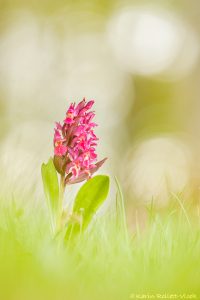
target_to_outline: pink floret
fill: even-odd
[[[67,152],[67,147],[63,145],[57,145],[54,149],[54,155],[60,156],[64,156]]]

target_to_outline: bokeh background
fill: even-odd
[[[99,125],[97,132],[100,137],[98,152],[100,158],[110,158],[100,172],[119,177],[126,197],[127,204],[130,208],[134,203],[150,203],[153,199],[159,205],[163,206],[169,201],[171,193],[181,193],[193,201],[199,201],[200,171],[200,5],[199,0],[143,1],[115,0],[28,0],[0,0],[0,154],[1,182],[0,193],[4,195],[4,199],[12,197],[28,200],[27,195],[32,195],[36,202],[41,200],[42,188],[40,173],[40,166],[43,161],[47,161],[53,150],[52,142],[54,122],[63,119],[69,102],[82,100],[82,98],[95,99],[96,120]],[[114,196],[115,190],[113,183],[112,190]]]

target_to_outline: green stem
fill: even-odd
[[[56,233],[57,233],[61,230],[62,226],[62,218],[63,208],[63,204],[65,188],[65,177],[66,176],[62,175],[61,174],[60,181],[59,197],[58,210],[56,225]]]

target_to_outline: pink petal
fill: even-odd
[[[55,133],[54,134],[54,143],[57,141],[61,140],[62,137],[61,136],[60,132],[56,129],[54,129]]]
[[[54,123],[56,124],[56,129],[58,130],[62,130],[62,127],[60,123],[58,122]]]
[[[89,101],[86,105],[85,108],[87,110],[88,110],[93,106],[94,102],[94,100]]]
[[[72,124],[74,122],[73,118],[69,117],[67,117],[64,121],[65,124]]]
[[[73,184],[81,182],[85,180],[85,179],[89,179],[90,176],[86,173],[82,172],[84,173],[80,173],[80,174],[77,178],[73,179],[75,178],[69,178],[67,181],[66,179],[66,184]],[[104,163],[107,159],[108,158],[104,158],[104,159],[100,161],[94,165],[91,166],[89,170],[91,175],[95,173]]]
[[[75,109],[77,114],[78,116],[78,114],[83,107],[84,107],[86,102],[85,99],[85,98],[80,102],[79,103],[76,107]]]
[[[63,145],[59,145],[55,147],[54,150],[54,154],[58,156],[62,156],[66,154],[67,150],[67,147]]]

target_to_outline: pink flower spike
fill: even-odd
[[[96,150],[97,144],[96,142],[98,139],[94,133],[94,128],[97,124],[90,121],[95,117],[95,113],[90,110],[94,103],[94,99],[87,102],[84,98],[79,104],[72,103],[67,110],[66,117],[62,124],[56,122],[56,126],[54,136],[54,164],[57,171],[65,177],[65,184],[71,184],[82,181],[88,179],[99,169],[106,159],[102,160],[104,161],[97,162],[97,157]]]

